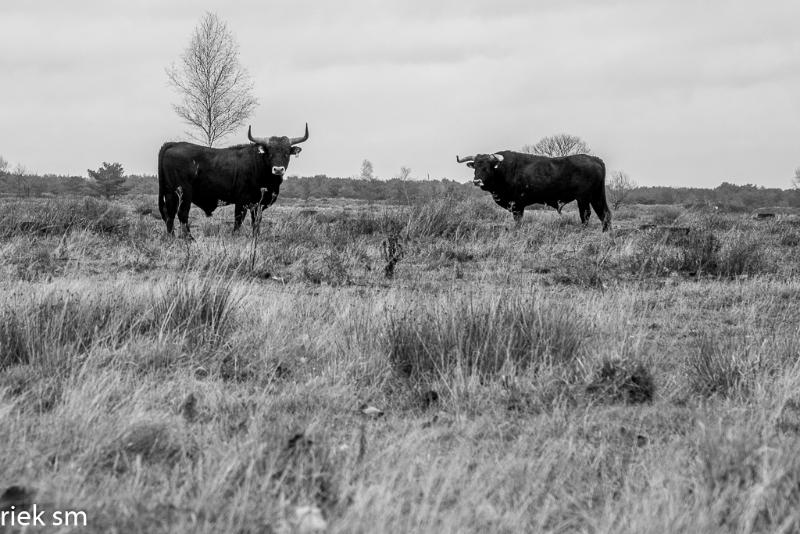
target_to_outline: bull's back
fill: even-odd
[[[582,185],[590,185],[595,186],[604,185],[605,179],[605,167],[603,162],[599,157],[583,154],[552,158],[532,164],[537,170],[531,173],[546,179],[552,188],[567,184],[572,188]]]
[[[605,178],[605,166],[603,161],[600,157],[583,154],[568,156],[566,159],[581,175],[588,179],[604,184]]]
[[[517,168],[513,178],[514,188],[523,197],[532,202],[561,201],[570,201],[604,185],[605,175],[605,168],[601,159],[594,156],[584,155],[573,155],[559,158],[537,157],[523,160]]]
[[[182,142],[170,142],[163,144],[159,152],[158,173],[160,187],[173,187],[178,185],[181,180],[189,179],[194,162],[198,160],[202,152],[202,147],[190,143]]]

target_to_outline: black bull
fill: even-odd
[[[234,231],[238,230],[249,208],[255,231],[258,223],[255,214],[259,206],[264,209],[276,201],[291,155],[298,155],[302,148],[293,146],[308,140],[308,125],[304,136],[297,138],[279,137],[261,138],[253,137],[249,128],[248,137],[252,144],[219,149],[207,147],[185,142],[168,142],[161,147],[158,160],[159,210],[170,235],[174,230],[174,218],[177,213],[184,237],[191,238],[188,222],[188,216],[191,204],[196,204],[209,217],[218,206],[235,204]]]
[[[467,162],[468,166],[474,169],[474,184],[491,193],[496,203],[511,212],[517,224],[521,221],[526,206],[537,203],[552,206],[560,212],[564,204],[577,200],[581,221],[586,225],[590,216],[590,205],[603,223],[603,232],[611,228],[611,212],[606,201],[605,182],[605,165],[600,158],[582,154],[553,158],[509,151],[501,151],[493,154],[480,154],[463,158],[456,156],[459,163]]]

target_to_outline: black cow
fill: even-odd
[[[259,206],[264,209],[276,201],[291,155],[299,155],[301,148],[293,145],[306,141],[309,137],[307,123],[304,136],[296,138],[280,137],[261,138],[253,137],[248,127],[248,138],[252,144],[217,149],[184,142],[167,142],[160,148],[158,163],[159,195],[159,209],[168,231],[172,235],[176,212],[185,238],[192,239],[187,221],[191,203],[195,203],[209,217],[217,207],[235,203],[234,233],[240,227],[247,209],[251,212],[253,231],[257,231],[256,213]]]
[[[577,199],[581,221],[586,225],[590,216],[590,205],[603,223],[603,232],[611,228],[611,212],[606,201],[605,184],[605,164],[600,158],[583,154],[552,158],[509,151],[503,151],[491,154],[481,154],[461,158],[457,156],[457,162],[464,163],[475,170],[473,184],[491,193],[496,203],[511,212],[516,223],[520,223],[526,206],[537,203],[552,206],[560,212],[564,204]]]

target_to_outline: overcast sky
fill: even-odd
[[[218,13],[241,44],[240,60],[252,75],[260,104],[251,120],[254,135],[300,135],[307,120],[311,137],[289,167],[289,174],[343,176],[358,175],[363,158],[371,159],[378,177],[393,177],[404,164],[412,168],[412,176],[468,180],[472,171],[455,163],[455,155],[519,148],[550,134],[565,132],[583,137],[611,171],[624,170],[642,185],[715,187],[723,181],[787,188],[800,160],[800,1],[670,0],[561,1],[557,0],[335,0],[182,1],[37,0],[0,3],[0,156],[37,173],[82,174],[106,161],[122,163],[127,172],[155,174],[158,148],[164,141],[186,139],[187,128],[170,108],[178,98],[168,85],[164,69],[179,58],[206,9]],[[245,142],[247,126],[222,141],[222,146]]]

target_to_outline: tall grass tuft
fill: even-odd
[[[234,310],[239,301],[231,293],[232,280],[220,277],[208,276],[197,278],[184,275],[163,291],[156,299],[153,306],[153,319],[161,331],[185,336],[190,345],[195,346],[205,342],[213,346],[223,341],[234,329]]]
[[[749,232],[733,231],[724,236],[723,242],[717,255],[716,273],[722,276],[731,277],[746,275],[753,275],[773,270],[773,265],[771,265],[763,243],[763,238]]]
[[[86,353],[96,344],[116,345],[122,342],[141,326],[142,310],[117,296],[99,295],[85,295],[64,291],[51,291],[41,295],[13,298],[0,307],[0,369],[16,364],[28,364],[64,366],[70,357]]]
[[[391,311],[385,323],[384,338],[390,361],[397,372],[407,377],[430,378],[449,375],[454,372],[488,377],[509,369],[518,371],[570,365],[579,355],[589,327],[585,320],[568,305],[510,294],[480,299],[473,296],[457,297],[454,301],[442,302],[435,306],[412,305],[404,309]]]
[[[685,372],[688,384],[691,390],[700,396],[707,397],[716,395],[726,397],[746,391],[754,371],[753,366],[749,360],[747,351],[737,350],[732,343],[722,343],[712,335],[704,333],[697,340],[697,352],[685,361]]]
[[[612,403],[623,402],[630,404],[636,404],[652,402],[655,392],[655,384],[651,373],[642,362],[604,360],[591,381],[586,388],[587,393],[597,402],[603,403],[608,402]]]

